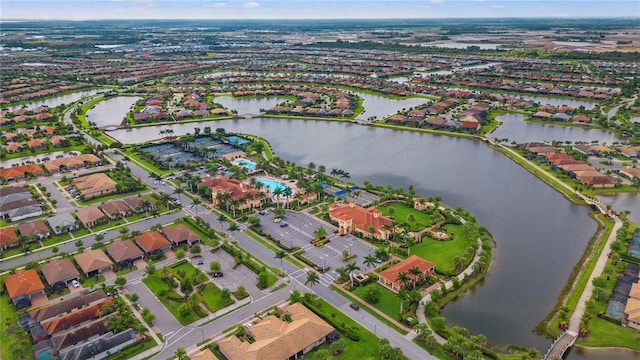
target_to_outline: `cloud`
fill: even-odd
[[[260,6],[261,5],[257,2],[253,1],[249,2],[247,2],[242,5],[243,8],[255,8]]]
[[[227,3],[223,2],[218,2],[216,3],[208,4],[207,7],[218,8],[226,7],[227,5]]]
[[[444,3],[444,0],[430,0],[430,3],[435,5],[436,4],[440,4]]]
[[[506,7],[502,5],[500,5],[493,4],[489,6],[493,9],[502,9]]]
[[[153,2],[155,0],[135,0],[136,3],[145,4],[149,4]]]

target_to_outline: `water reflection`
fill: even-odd
[[[95,89],[93,90],[76,92],[57,97],[49,98],[50,99],[37,100],[23,105],[8,107],[7,109],[10,111],[14,111],[24,106],[28,108],[34,108],[40,106],[56,107],[63,104],[69,104],[79,100],[83,97],[92,95],[96,94],[100,92],[105,92],[109,89]]]
[[[261,109],[268,109],[281,103],[288,100],[287,98],[271,97],[249,98],[236,98],[229,96],[216,96],[213,101],[222,105],[229,110],[236,110],[239,115],[252,114],[259,114]]]
[[[118,96],[116,97],[110,98],[97,104],[92,108],[87,111],[86,116],[87,121],[95,123],[99,127],[104,127],[112,125],[120,126],[123,121],[127,113],[135,102],[142,98],[138,97]]]

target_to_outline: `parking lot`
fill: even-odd
[[[220,288],[226,288],[232,291],[236,291],[237,287],[240,285],[244,286],[247,292],[253,297],[254,301],[267,295],[257,288],[257,275],[245,266],[241,265],[233,269],[235,262],[232,256],[220,249],[214,253],[210,252],[207,246],[207,250],[200,253],[201,257],[192,258],[191,263],[206,273],[210,272],[210,263],[217,260],[221,266],[222,277],[214,277],[213,282]],[[198,264],[201,259],[203,264]]]
[[[364,270],[363,260],[367,255],[375,253],[375,247],[350,235],[338,236],[334,233],[335,227],[305,213],[289,211],[281,222],[275,222],[273,214],[260,215],[262,230],[277,239],[287,246],[292,247],[298,246],[305,251],[304,256],[319,266],[324,267],[328,266],[332,270],[328,273],[334,280],[338,276],[334,269],[347,265],[342,256],[343,249],[349,251],[351,255],[356,255],[355,261],[360,268]],[[314,231],[321,226],[326,229],[326,236],[329,241],[325,245],[316,247],[309,242],[315,238]],[[289,225],[281,228],[283,222]]]

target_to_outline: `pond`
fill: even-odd
[[[236,98],[229,96],[216,96],[213,101],[220,104],[228,110],[236,110],[239,115],[252,114],[260,114],[260,109],[269,109],[289,99],[278,97],[270,97],[248,98]]]
[[[122,124],[127,112],[129,112],[137,101],[141,99],[140,97],[124,96],[116,96],[100,102],[86,112],[86,121],[95,123],[99,127],[114,126],[112,125],[118,126]]]
[[[109,89],[95,89],[93,90],[81,91],[59,96],[46,99],[38,100],[22,105],[9,107],[7,108],[9,111],[13,111],[21,107],[25,106],[28,108],[34,108],[40,106],[56,107],[63,104],[69,104],[79,100],[84,97],[94,95],[100,92],[105,92]]]

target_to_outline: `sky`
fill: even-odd
[[[0,20],[23,19],[52,20],[143,19],[345,19],[398,18],[477,18],[500,17],[630,17],[640,18],[640,0],[442,0],[280,0],[127,0],[0,0]]]

